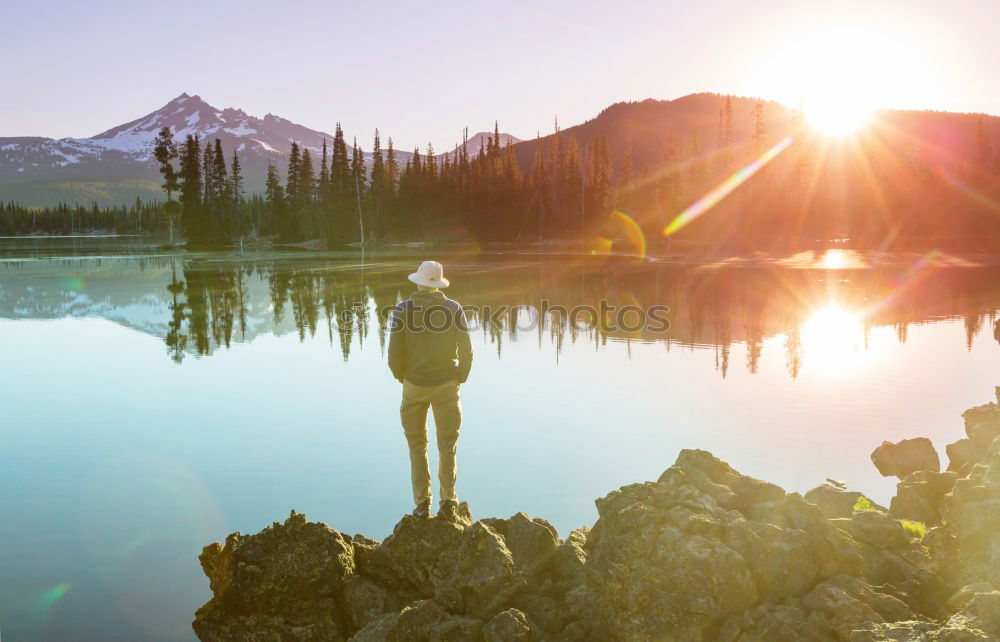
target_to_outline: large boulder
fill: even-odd
[[[912,439],[906,439],[896,443],[885,441],[871,453],[871,460],[883,476],[895,476],[901,479],[916,471],[940,471],[940,463],[938,455],[929,439],[921,437]]]
[[[276,522],[256,535],[246,536],[236,533],[229,536],[224,546],[216,543],[205,547],[199,558],[213,593],[212,599],[197,611],[193,627],[200,639],[218,641],[262,639],[338,640],[347,638],[348,626],[339,615],[344,586],[355,570],[352,545],[349,538],[323,524],[308,522],[305,516],[294,511],[284,523]]]
[[[609,639],[713,639],[727,625],[735,637],[741,630],[756,630],[754,622],[744,623],[741,615],[761,604],[774,606],[774,613],[788,613],[777,607],[808,594],[829,578],[844,575],[860,580],[864,560],[849,536],[835,527],[815,505],[772,484],[744,476],[707,452],[685,450],[657,482],[623,487],[597,501],[599,518],[588,538],[585,583],[593,620],[590,631],[600,631]]]
[[[940,506],[943,499],[954,487],[957,477],[956,472],[917,471],[903,478],[897,485],[897,492],[890,504],[890,512],[894,517],[922,522],[927,525],[933,525],[941,522]]]
[[[511,608],[498,613],[483,626],[482,632],[484,642],[532,642],[539,639],[538,635],[534,632],[525,614],[517,609]]]
[[[433,597],[437,588],[451,573],[453,560],[449,554],[460,545],[466,525],[439,518],[422,519],[407,514],[398,522],[391,535],[378,545],[372,547],[370,541],[364,540],[365,549],[358,552],[358,565],[361,572],[402,596],[404,603]]]

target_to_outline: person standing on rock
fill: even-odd
[[[413,498],[416,505],[413,514],[419,517],[428,517],[432,500],[430,474],[427,452],[428,441],[427,418],[428,408],[433,409],[439,457],[440,504],[438,515],[452,521],[457,519],[457,497],[455,489],[457,476],[456,451],[462,416],[459,391],[469,376],[473,355],[465,314],[459,303],[446,297],[441,290],[451,284],[444,278],[442,265],[434,261],[425,261],[407,278],[417,286],[417,291],[396,306],[392,316],[388,352],[388,363],[394,377],[403,384],[400,417],[409,448]]]

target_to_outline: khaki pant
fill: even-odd
[[[418,504],[431,499],[430,469],[427,454],[428,439],[427,420],[428,407],[433,409],[439,458],[440,500],[457,501],[455,487],[457,475],[456,457],[457,443],[462,419],[458,382],[452,381],[435,386],[418,386],[404,379],[402,402],[400,409],[401,422],[408,442],[411,467],[411,479],[414,502]]]

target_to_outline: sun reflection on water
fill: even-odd
[[[873,342],[871,336],[866,336],[863,313],[850,309],[838,301],[832,301],[810,313],[801,327],[800,338],[804,364],[807,369],[827,374],[841,375],[856,371],[878,357],[882,343],[879,339]]]

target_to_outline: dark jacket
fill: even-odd
[[[453,380],[463,383],[467,380],[471,367],[473,355],[465,314],[460,304],[447,298],[440,290],[418,290],[408,299],[398,304],[391,318],[388,358],[389,366],[395,378],[402,382],[404,378],[419,386],[434,386]]]

